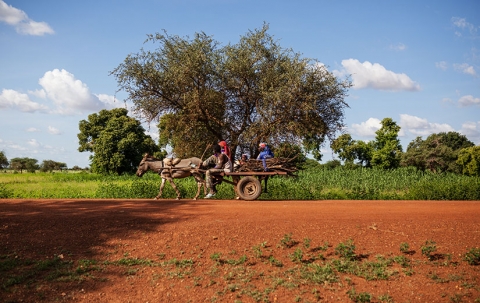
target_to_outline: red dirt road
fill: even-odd
[[[0,302],[310,302],[353,302],[356,294],[369,293],[372,302],[480,302],[480,266],[469,265],[464,259],[465,252],[480,246],[480,202],[448,201],[246,201],[194,200],[32,200],[0,199],[0,262],[8,256],[23,260],[51,260],[56,256],[70,263],[77,276],[65,276],[61,279],[47,277],[37,270],[24,282],[5,285],[9,278],[26,276],[25,269],[19,268],[1,271]],[[307,274],[313,264],[324,266],[342,258],[336,252],[337,246],[352,239],[358,264],[402,256],[409,260],[409,266],[401,266],[396,261],[387,267],[387,279],[335,271],[336,280],[318,282]],[[431,261],[421,251],[427,240],[436,242]],[[408,243],[409,251],[405,254],[399,251],[402,243]],[[136,264],[119,264],[123,260],[137,260]],[[283,245],[289,237],[291,245]]]

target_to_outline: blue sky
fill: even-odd
[[[402,127],[400,135],[403,149],[418,136],[425,138],[432,133],[455,131],[462,133],[476,145],[480,145],[480,0],[435,1],[387,1],[322,1],[181,0],[175,1],[146,0],[128,1],[0,0],[0,148],[8,158],[23,157],[64,162],[71,168],[75,165],[87,168],[89,153],[78,153],[78,123],[99,110],[125,106],[125,92],[117,92],[117,83],[109,73],[123,61],[128,54],[138,52],[144,45],[146,35],[166,30],[170,35],[193,36],[197,32],[204,32],[223,44],[238,42],[239,37],[268,23],[270,32],[284,48],[291,48],[305,57],[317,59],[339,78],[350,75],[354,85],[346,99],[350,107],[345,112],[346,131],[358,140],[373,140],[383,118],[390,117]],[[153,123],[145,126],[152,138],[158,139],[157,129]],[[327,143],[324,150],[324,161],[333,157]]]

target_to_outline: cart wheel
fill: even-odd
[[[246,176],[239,181],[237,185],[237,192],[240,198],[244,200],[253,200],[257,199],[260,195],[262,190],[260,181],[259,180],[255,178],[250,176]]]

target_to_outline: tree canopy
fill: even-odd
[[[38,160],[26,157],[20,158],[17,157],[10,160],[10,168],[16,171],[24,172],[23,171],[23,170],[27,170],[29,172],[35,172],[38,168],[39,170]]]
[[[0,151],[0,169],[2,169],[8,167],[9,163],[9,162],[4,152],[5,151]]]
[[[43,160],[42,164],[40,166],[40,171],[45,172],[51,172],[54,170],[58,170],[67,169],[67,164],[62,162],[58,162],[51,160]]]
[[[142,158],[143,154],[147,152],[152,154],[159,152],[159,148],[152,139],[151,137],[145,134],[145,130],[141,125],[140,121],[127,116],[128,110],[121,108],[109,110],[102,110],[98,113],[89,115],[87,120],[80,121],[79,126],[80,132],[77,136],[79,140],[79,146],[78,150],[81,152],[88,151],[94,154],[90,156],[92,172],[104,174],[114,173],[119,174],[135,171]]]
[[[457,132],[442,132],[435,134],[431,134],[424,140],[420,137],[418,137],[408,145],[407,149],[402,158],[402,166],[414,166],[422,170],[429,170],[435,172],[450,172],[461,173],[461,168],[457,161],[459,153],[462,149],[474,146],[474,143],[467,139],[466,136],[462,135]]]
[[[254,30],[241,37],[238,43],[223,46],[205,33],[196,33],[193,39],[157,33],[149,36],[146,42],[158,43],[158,47],[152,51],[141,49],[137,54],[131,54],[116,68],[111,73],[116,79],[120,89],[128,92],[128,99],[133,102],[135,114],[149,121],[159,119],[160,143],[171,145],[177,156],[200,156],[208,144],[227,139],[234,155],[239,146],[255,152],[259,142],[265,141],[278,146],[282,142],[301,145],[317,157],[326,137],[333,138],[334,134],[343,127],[344,109],[349,106],[343,101],[351,84],[349,80],[340,81],[316,60],[305,58],[289,49],[282,48],[268,32],[268,24],[260,29]]]
[[[381,122],[382,127],[377,131],[375,140],[369,142],[365,142],[360,140],[353,140],[350,134],[347,133],[340,136],[331,143],[332,151],[337,154],[341,160],[345,161],[346,164],[353,164],[356,159],[358,164],[367,167],[376,167],[386,169],[396,168],[399,166],[402,153],[402,149],[398,135],[400,128],[391,118],[384,118]]]
[[[459,151],[458,158],[456,162],[461,168],[463,174],[473,176],[480,176],[480,146],[474,146],[470,147],[464,148]]]

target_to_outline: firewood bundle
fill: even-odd
[[[289,175],[294,175],[299,169],[292,163],[294,158],[288,159],[290,158],[271,158],[266,160],[267,167],[269,171],[274,172],[285,172]],[[249,159],[242,164],[237,160],[235,164],[234,171],[239,172],[263,172],[264,170],[263,165],[261,160]]]

